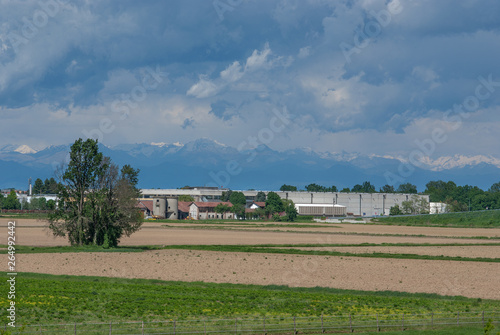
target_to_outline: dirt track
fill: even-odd
[[[307,287],[317,286],[376,291],[383,290],[435,293],[445,295],[463,295],[468,297],[488,299],[500,299],[500,263],[437,261],[392,259],[264,254],[237,253],[179,250],[163,250],[138,253],[75,253],[53,254],[18,254],[18,271],[40,272],[53,274],[90,275],[112,277],[139,278],[186,281],[200,281],[221,283],[271,284]],[[5,270],[6,264],[1,267]]]

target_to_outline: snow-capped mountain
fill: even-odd
[[[13,151],[23,154],[33,154],[37,152],[37,151],[26,145],[22,145]]]
[[[386,178],[387,173],[397,174],[403,159],[387,155],[364,155],[357,153],[340,152],[336,153],[314,151],[309,148],[300,148],[278,152],[264,145],[251,149],[240,151],[233,147],[207,138],[202,138],[184,144],[178,143],[153,143],[123,144],[112,147],[100,145],[101,151],[119,165],[129,164],[141,170],[139,186],[146,188],[162,188],[181,187],[187,185],[203,185],[222,186],[236,189],[253,188],[277,189],[284,183],[303,187],[311,182],[328,186],[335,185],[340,188],[353,186],[367,180],[379,187],[392,182]],[[404,176],[401,182],[409,182],[417,185],[419,190],[423,191],[427,182],[433,180],[452,180],[459,184],[477,185],[485,190],[500,179],[500,159],[489,156],[470,156],[457,155],[449,157],[425,158],[417,168],[408,176]],[[0,149],[0,188],[11,187],[26,188],[28,178],[53,178],[56,167],[67,161],[70,145],[51,146],[37,151],[26,145],[2,145]]]

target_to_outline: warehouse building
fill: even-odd
[[[340,205],[346,207],[346,214],[352,216],[372,216],[389,215],[390,208],[395,205],[403,206],[401,202],[411,200],[412,196],[429,201],[429,195],[392,193],[354,193],[332,192],[309,192],[303,191],[291,192],[284,192],[278,191],[277,194],[283,199],[287,199],[291,200],[296,204],[303,204]],[[219,202],[223,192],[228,190],[213,188],[196,187],[189,189],[145,189],[141,190],[144,198],[147,199],[158,197],[177,197],[181,195],[188,195],[193,197],[196,202]],[[246,198],[249,205],[253,203],[256,199],[258,191],[242,191]],[[267,194],[270,191],[262,191]]]

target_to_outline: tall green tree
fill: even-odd
[[[43,181],[39,178],[37,178],[34,183],[32,191],[33,194],[40,194],[44,193],[44,185]]]
[[[265,202],[266,200],[266,194],[264,192],[260,191],[259,191],[256,196],[256,200],[254,201],[259,202]]]
[[[192,196],[188,195],[181,195],[178,197],[178,201],[181,202],[194,202],[195,200]]]
[[[353,187],[352,192],[361,193],[375,193],[376,191],[375,186],[370,183],[369,181],[365,181],[362,185],[358,184],[357,184]]]
[[[17,197],[17,196],[16,192],[12,189],[5,199],[3,201],[3,209],[14,210],[21,209],[21,204]]]
[[[231,190],[227,190],[229,191],[223,191],[221,196],[220,200],[224,202],[230,201],[231,194],[234,192]]]
[[[496,182],[498,183],[494,183],[489,189],[488,192],[492,193],[496,193],[500,192],[500,182]]]
[[[221,214],[221,218],[224,218],[224,214],[230,211],[231,209],[232,208],[228,205],[223,203],[219,203],[216,207],[215,205],[214,211],[219,214]]]
[[[46,191],[47,194],[56,194],[58,191],[58,184],[56,180],[52,177],[45,182],[48,185],[45,191]]]
[[[426,184],[426,189],[423,194],[428,194],[431,202],[445,202],[446,199],[452,196],[458,186],[452,181],[445,182],[441,180],[431,181]]]
[[[297,209],[296,209],[294,204],[291,200],[285,205],[286,221],[291,222],[295,221],[298,215]]]
[[[420,198],[415,195],[408,200],[402,202],[402,206],[401,211],[402,209],[403,214],[428,214],[429,212],[429,202],[427,202],[424,198]]]
[[[395,193],[395,191],[394,186],[386,184],[387,185],[385,185],[381,188],[380,188],[379,192],[382,193]]]
[[[246,204],[246,198],[244,194],[241,192],[235,191],[231,193],[229,200],[233,205],[239,204],[243,206],[247,205]]]
[[[313,183],[306,186],[306,191],[311,192],[336,192],[338,191],[336,186],[327,187]]]
[[[231,208],[232,212],[236,214],[240,220],[244,220],[246,218],[245,211],[245,206],[240,203],[235,203]]]
[[[34,210],[46,210],[47,208],[47,203],[46,198],[42,197],[33,197],[30,202],[29,205],[29,209]]]
[[[266,209],[268,209],[270,213],[283,212],[285,209],[284,205],[282,200],[278,194],[274,192],[269,192],[267,196],[266,205],[265,203]]]
[[[396,204],[390,208],[390,212],[389,215],[402,215],[403,213],[400,208],[398,204]]]
[[[284,184],[280,187],[280,191],[297,191],[297,187],[295,186]]]
[[[89,139],[85,141],[79,139],[71,146],[70,161],[67,167],[63,172],[61,177],[62,183],[59,188],[58,197],[58,206],[49,215],[49,227],[55,236],[67,236],[72,245],[93,245],[116,246],[123,235],[129,236],[141,227],[141,216],[135,207],[137,197],[139,193],[135,184],[137,180],[129,176],[138,176],[139,170],[122,169],[121,175],[117,166],[99,152],[97,140]]]
[[[400,184],[396,191],[398,193],[405,193],[416,194],[417,192],[417,186],[410,183]]]

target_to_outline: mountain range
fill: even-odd
[[[425,158],[418,167],[406,165],[404,159],[387,155],[364,155],[356,153],[321,153],[306,148],[283,151],[277,151],[263,145],[251,150],[239,151],[234,147],[220,143],[211,139],[201,138],[184,144],[178,143],[123,144],[112,147],[100,146],[101,151],[119,165],[129,164],[141,170],[139,177],[139,188],[176,188],[186,186],[215,186],[234,189],[251,189],[278,190],[282,184],[295,185],[300,189],[311,183],[327,186],[335,185],[340,189],[369,181],[378,188],[386,184],[411,183],[417,185],[419,191],[424,191],[426,182],[433,180],[452,180],[459,185],[469,184],[487,189],[494,183],[500,181],[500,160],[494,157],[478,155],[469,157],[461,155],[439,157],[435,159]],[[70,145],[51,146],[37,151],[26,145],[2,145],[0,149],[0,188],[28,189],[28,179],[54,177],[57,169],[69,159]]]

